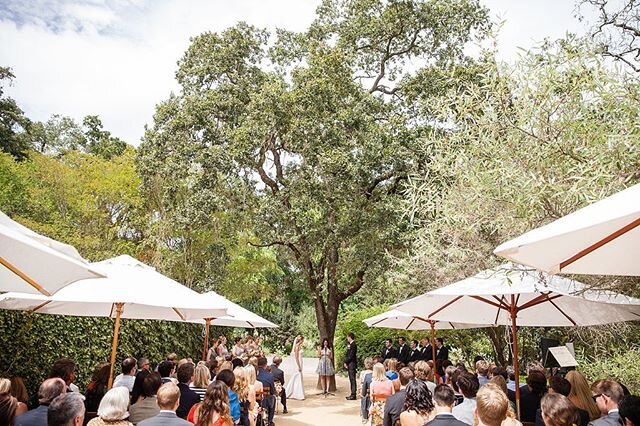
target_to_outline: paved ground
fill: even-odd
[[[317,395],[320,391],[316,390],[317,375],[309,373],[305,364],[304,386],[306,399],[303,401],[289,400],[288,405],[289,414],[282,414],[282,406],[278,406],[279,413],[274,420],[277,426],[318,426],[322,425],[339,426],[361,426],[359,414],[360,400],[350,401],[345,399],[349,392],[349,382],[347,377],[336,376],[338,390],[334,396]]]

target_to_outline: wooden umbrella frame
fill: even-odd
[[[520,311],[536,306],[543,303],[551,303],[572,325],[577,326],[577,323],[558,306],[553,300],[563,296],[562,294],[553,294],[550,292],[543,292],[538,296],[527,302],[519,306],[518,304],[520,296],[512,294],[508,299],[504,294],[500,297],[495,295],[489,296],[469,295],[468,297],[493,306],[497,307],[496,319],[496,323],[501,310],[508,312],[511,320],[512,346],[513,354],[513,363],[515,378],[515,386],[516,409],[518,418],[520,418],[520,397],[519,374],[519,368],[517,338],[517,316]],[[465,295],[456,296],[456,297],[429,315],[431,317],[463,298]]]
[[[39,284],[34,280],[6,259],[0,256],[0,264],[1,264],[28,284],[37,290],[37,291],[46,296],[51,296],[51,294],[47,291]]]

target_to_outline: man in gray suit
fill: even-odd
[[[161,386],[157,393],[157,403],[160,409],[160,413],[154,417],[149,418],[138,423],[138,426],[191,426],[193,425],[189,422],[178,417],[177,418],[176,411],[179,405],[180,397],[180,391],[176,384],[169,382]]]
[[[618,405],[624,395],[623,389],[616,381],[610,380],[600,380],[592,385],[591,389],[593,394],[593,398],[603,417],[600,418],[589,423],[588,426],[621,426],[622,422],[619,414]]]

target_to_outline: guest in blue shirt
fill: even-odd
[[[392,358],[385,360],[384,363],[386,370],[387,370],[386,375],[389,380],[394,380],[398,378],[397,367],[398,362],[396,358]]]
[[[225,369],[217,373],[216,380],[225,383],[229,389],[228,390],[230,410],[230,414],[235,424],[239,423],[240,417],[240,403],[237,394],[232,390],[235,382],[235,376],[231,370]]]

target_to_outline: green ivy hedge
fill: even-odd
[[[110,357],[114,320],[105,318],[84,318],[34,314],[6,311],[0,311],[0,333],[3,337],[0,341],[0,377],[20,376],[24,379],[30,395],[35,397],[39,384],[47,377],[52,363],[61,358],[71,358],[77,362],[77,377],[74,383],[83,391],[89,381],[93,369],[98,363],[108,361]],[[202,335],[203,327],[199,325],[164,321],[130,320],[122,320],[117,353],[116,372],[122,359],[128,356],[147,357],[154,363],[164,359],[167,353],[176,352],[179,357],[190,357],[194,359],[200,359],[202,351]],[[212,326],[211,334],[214,335],[221,332]],[[230,335],[228,328],[226,333]]]

